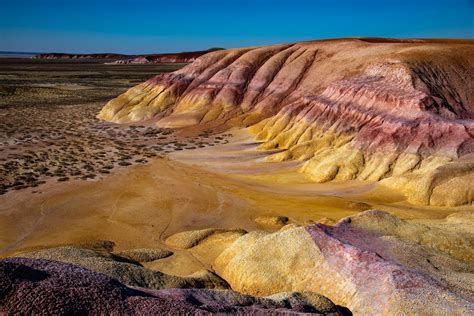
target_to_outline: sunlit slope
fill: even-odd
[[[206,54],[187,67],[170,74],[163,74],[133,88],[105,105],[98,117],[102,119],[115,122],[136,122],[155,118],[159,126],[175,128],[199,125],[208,128],[216,126],[231,127],[235,126],[248,127],[262,143],[261,149],[284,149],[268,159],[275,162],[296,159],[306,162],[301,170],[317,182],[357,179],[375,181],[404,193],[411,203],[454,206],[472,203],[474,187],[474,84],[474,40],[408,40],[361,38],[303,42],[299,43],[224,50]]]

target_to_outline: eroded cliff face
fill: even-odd
[[[410,203],[454,206],[472,203],[474,187],[474,41],[430,40],[341,39],[218,51],[202,56],[192,64],[174,73],[160,75],[131,89],[107,104],[99,114],[99,118],[115,122],[134,122],[156,118],[159,126],[175,128],[198,125],[210,127],[219,125],[249,127],[262,142],[261,149],[283,149],[279,153],[269,157],[270,161],[300,160],[306,162],[300,170],[318,182],[355,179],[373,181],[405,193]]]

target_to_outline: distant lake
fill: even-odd
[[[29,58],[41,53],[31,52],[14,52],[0,51],[0,58],[4,58],[8,57],[13,58]]]

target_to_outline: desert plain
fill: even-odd
[[[418,314],[474,314],[474,239],[473,172],[474,98],[473,42],[458,40],[339,39],[216,51],[200,57],[192,63],[112,64],[104,60],[0,59],[0,256],[4,258],[2,279],[24,285],[22,277],[7,274],[22,265],[47,274],[55,283],[65,274],[71,280],[63,287],[77,289],[81,274],[92,275],[89,287],[101,295],[100,283],[120,288],[121,304],[106,296],[110,308],[102,310],[98,300],[86,303],[91,312],[280,313],[312,312],[322,314]],[[34,314],[34,308],[17,304],[24,293],[52,293],[46,285],[15,292],[0,301],[12,311],[15,304]],[[66,311],[81,312],[79,303],[66,305]],[[130,295],[129,288],[143,293]]]

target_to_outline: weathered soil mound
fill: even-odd
[[[267,298],[259,298],[241,294],[228,290],[168,289],[164,290],[132,289],[113,279],[103,274],[94,272],[74,265],[54,261],[19,258],[11,258],[0,260],[0,313],[13,314],[36,314],[40,315],[63,314],[134,314],[138,315],[149,314],[196,314],[223,313],[287,315],[302,312],[309,312],[327,315],[341,315],[340,309],[325,297],[312,293],[283,293]]]
[[[349,307],[353,312],[363,315],[399,314],[462,315],[471,313],[474,309],[473,274],[474,259],[472,251],[474,241],[467,222],[454,222],[449,219],[426,225],[405,221],[382,211],[367,211],[356,216],[344,219],[334,226],[318,224],[301,227],[289,225],[274,233],[252,232],[243,236],[222,252],[214,262],[215,271],[237,291],[253,295],[267,295],[283,291],[313,291],[325,295],[336,303]]]
[[[173,73],[161,75],[131,89],[107,104],[99,114],[99,118],[115,122],[133,122],[156,118],[159,126],[172,128],[199,125],[203,128],[213,126],[250,126],[257,139],[262,141],[260,148],[282,150],[269,158],[274,162],[295,159],[307,161],[301,170],[317,182],[354,179],[376,181],[404,193],[411,203],[455,206],[473,202],[474,102],[474,42],[469,40],[414,40],[340,39],[217,51],[203,56],[190,65]]]

